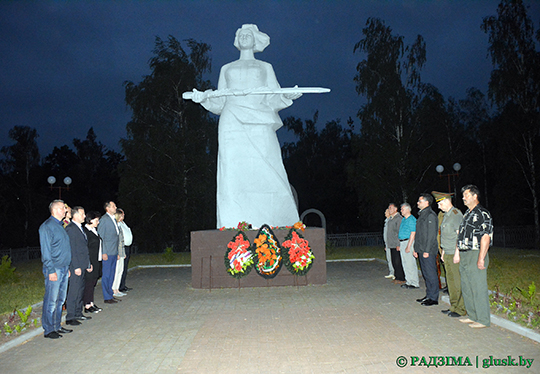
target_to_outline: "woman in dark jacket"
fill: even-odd
[[[84,309],[85,313],[97,313],[102,310],[94,304],[94,290],[98,280],[101,275],[102,265],[102,239],[98,234],[96,229],[99,223],[100,215],[98,212],[93,211],[86,213],[86,224],[84,227],[84,231],[87,237],[88,243],[89,257],[94,271],[85,273],[85,288],[83,298],[83,300],[85,307]]]

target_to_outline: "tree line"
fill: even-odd
[[[88,129],[86,139],[73,139],[73,149],[66,145],[55,147],[51,153],[42,159],[37,144],[38,133],[35,129],[25,126],[16,126],[9,130],[9,136],[15,144],[3,147],[0,151],[4,156],[1,162],[0,204],[3,208],[0,214],[0,247],[14,248],[39,245],[38,230],[40,224],[50,215],[47,208],[51,201],[61,196],[70,206],[81,205],[88,211],[93,210],[103,212],[103,202],[108,199],[117,197],[120,178],[118,168],[124,157],[119,153],[108,149],[98,141],[93,128]],[[73,181],[67,192],[63,179],[69,176]],[[48,176],[54,176],[57,180],[52,189],[47,182]],[[62,187],[61,191],[56,187]]]
[[[539,239],[538,175],[540,124],[540,54],[537,47],[540,37],[521,0],[502,0],[497,9],[497,15],[484,18],[479,26],[489,39],[488,53],[493,65],[487,94],[471,86],[463,99],[445,98],[436,87],[422,80],[422,69],[426,62],[427,45],[420,34],[409,44],[380,18],[369,18],[352,52],[360,58],[353,78],[358,94],[366,99],[355,119],[349,118],[344,125],[339,118],[319,125],[317,114],[311,119],[286,118],[283,125],[297,137],[282,147],[284,162],[291,183],[298,195],[300,213],[313,207],[326,215],[328,233],[337,233],[380,230],[384,218],[383,211],[390,201],[415,203],[420,193],[435,190],[457,192],[457,206],[464,210],[459,193],[460,187],[473,182],[482,190],[481,203],[492,212],[496,226],[534,225]],[[66,196],[66,202],[101,211],[104,200],[113,199],[124,209],[141,251],[161,251],[169,245],[176,251],[189,250],[190,231],[215,228],[215,184],[217,149],[217,120],[198,105],[182,99],[181,94],[195,87],[202,90],[213,87],[204,77],[211,67],[209,45],[189,39],[182,43],[172,36],[164,40],[158,37],[149,64],[152,72],[139,83],[125,82],[125,98],[134,115],[127,125],[127,137],[120,140],[122,154],[108,149],[99,142],[91,128],[84,140],[74,139],[73,148],[63,145],[41,160],[36,142],[37,130],[22,126],[14,126],[8,134],[15,144],[2,148],[0,200],[5,209],[0,214],[0,246],[5,247],[37,245],[37,227],[47,216],[46,206],[55,195],[44,182],[50,174],[61,180],[67,174],[75,181]],[[306,224],[319,225],[318,218],[308,216]],[[451,168],[456,162],[462,165],[458,173]],[[440,164],[446,168],[440,175],[435,168]]]

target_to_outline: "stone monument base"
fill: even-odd
[[[225,231],[213,230],[197,231],[191,232],[191,255],[192,287],[198,289],[227,288],[285,286],[304,286],[310,284],[326,284],[325,232],[323,228],[307,228],[302,234],[309,243],[315,257],[313,265],[306,276],[293,276],[284,265],[274,279],[265,279],[256,272],[255,268],[246,276],[238,280],[227,273],[224,262],[224,258],[229,241],[231,241],[238,231],[229,230]],[[281,245],[289,231],[288,229],[275,229],[273,231]],[[245,232],[250,242],[253,243],[258,230],[250,230]]]

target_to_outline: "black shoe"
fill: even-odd
[[[441,313],[448,314],[452,312],[448,309],[444,310],[441,310]]]
[[[117,300],[113,298],[113,299],[104,300],[104,303],[109,304],[114,304],[119,302]]]
[[[407,284],[403,284],[402,283],[401,288],[408,288],[408,285]]]
[[[426,300],[428,300],[427,296],[422,297],[424,298],[416,299],[416,301],[421,303],[425,301]]]
[[[441,289],[442,292],[446,294],[448,294],[448,287],[445,287]]]
[[[91,316],[79,316],[74,318],[77,319],[75,320],[81,321],[93,319],[92,318]]]
[[[95,313],[93,309],[92,308],[92,307],[88,308],[84,308],[84,313],[88,313],[87,314],[91,313]]]
[[[58,332],[54,331],[53,331],[48,334],[44,335],[45,338],[56,339],[63,337]]]
[[[75,319],[71,320],[66,320],[66,325],[71,325],[76,326],[74,325],[79,325],[82,323]]]
[[[429,299],[427,299],[420,304],[423,306],[427,306],[438,305],[438,301],[433,300]]]
[[[94,304],[91,308],[97,313],[97,312],[101,312],[102,310],[103,309]]]
[[[70,329],[69,329],[62,327],[58,330],[57,329],[57,333],[62,334],[70,333],[74,330]]]
[[[113,298],[116,302],[120,302],[123,300],[116,298],[113,297]]]
[[[126,287],[122,289],[119,289],[119,291],[123,292],[127,292],[132,290],[134,288]]]
[[[415,286],[411,285],[406,285],[406,288],[409,289],[419,289],[420,287]]]
[[[447,314],[449,315],[447,316],[455,318],[460,317],[461,317],[461,315],[455,312],[451,312]]]

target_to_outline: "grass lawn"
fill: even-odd
[[[532,250],[507,249],[496,247],[489,250],[490,261],[488,269],[488,288],[491,290],[498,290],[504,294],[510,294],[512,290],[516,296],[515,286],[525,290],[533,281],[539,292],[540,290],[540,250]],[[536,296],[537,305],[540,305],[540,292],[537,293]]]
[[[129,269],[136,266],[151,265],[162,265],[179,264],[183,264],[187,265],[191,263],[191,257],[189,252],[181,252],[183,253],[159,254],[136,254],[131,256],[129,263]]]
[[[40,260],[33,260],[33,261],[11,265],[15,268],[15,281],[7,283],[0,279],[0,315],[13,312],[16,309],[22,309],[43,300],[44,292],[44,277],[42,271],[42,264]]]
[[[490,262],[488,270],[488,283],[489,289],[494,290],[498,289],[501,293],[508,294],[512,292],[516,295],[515,286],[525,289],[533,282],[540,288],[540,250],[528,250],[491,248],[489,252],[490,256]],[[44,292],[44,284],[41,261],[35,260],[29,262],[14,264],[17,281],[8,283],[0,283],[0,315],[12,312],[16,309],[21,309],[34,304],[42,300]],[[327,247],[327,260],[366,258],[377,258],[385,260],[385,253],[382,247]],[[159,254],[138,254],[132,255],[129,266],[130,268],[140,265],[190,264],[190,253],[163,253]],[[537,305],[540,304],[539,294],[537,292],[536,299]]]

